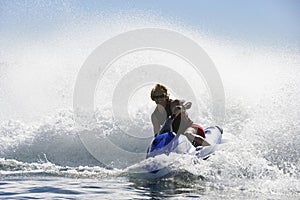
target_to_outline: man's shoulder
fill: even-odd
[[[157,114],[158,110],[157,106],[153,111],[151,115],[151,117],[153,117]]]

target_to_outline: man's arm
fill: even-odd
[[[171,104],[171,107],[172,113],[176,115],[177,116],[180,112],[184,112],[186,110],[191,108],[192,104],[191,102],[185,102],[185,100],[179,100],[178,99],[174,100]]]
[[[151,116],[152,125],[153,125],[154,136],[157,136],[158,134],[160,129],[160,125],[158,120],[153,113]]]

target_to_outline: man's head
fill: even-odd
[[[156,84],[154,88],[151,91],[151,99],[154,101],[156,101],[160,99],[168,99],[169,97],[169,95],[166,87],[160,84]]]

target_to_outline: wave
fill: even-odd
[[[205,161],[192,156],[170,154],[169,156],[158,156],[158,160],[169,165],[170,167],[175,169],[172,176],[159,180],[158,185],[178,184],[188,185],[203,188],[217,189],[218,190],[234,188],[233,190],[250,191],[265,194],[271,191],[280,195],[291,194],[297,194],[299,186],[298,180],[299,176],[299,172],[296,166],[297,160],[288,160],[290,164],[280,167],[277,163],[279,159],[275,161],[268,158],[268,154],[259,143],[265,143],[262,139],[257,142],[261,135],[246,136],[251,133],[248,129],[249,124],[251,124],[251,117],[240,101],[232,101],[231,105],[227,110],[228,119],[227,124],[224,128],[224,139],[222,144],[218,148],[214,155]],[[79,132],[74,125],[73,116],[72,112],[63,111],[57,115],[49,118],[52,119],[39,125],[31,126],[14,121],[9,121],[1,125],[1,152],[0,165],[1,177],[38,176],[55,176],[77,178],[94,178],[121,177],[131,178],[127,173],[128,168],[115,168],[114,165],[104,165],[88,151],[78,135]],[[102,117],[98,116],[97,129],[92,129],[99,134],[92,137],[109,137],[109,133],[113,134],[114,130],[114,122]],[[131,180],[138,185],[151,185],[151,181]],[[149,162],[152,160],[145,160],[141,156],[141,160],[125,165],[128,166],[134,164],[139,165],[145,162]],[[240,123],[233,120],[233,116],[236,116]],[[245,136],[253,139],[251,141],[245,140]],[[287,154],[289,152],[282,152],[282,156]],[[102,119],[105,123],[98,123]],[[140,150],[146,147],[139,146]],[[94,148],[102,148],[95,145]],[[297,149],[291,149],[292,153]],[[126,160],[132,159],[127,156]],[[260,189],[256,189],[259,185]]]
[[[114,142],[110,147],[104,146],[99,142],[92,143],[87,145],[81,135],[81,131],[75,125],[73,113],[69,111],[61,111],[61,112],[38,125],[30,125],[16,121],[10,120],[1,124],[0,129],[1,138],[0,153],[0,157],[4,159],[12,159],[26,163],[49,162],[59,166],[68,166],[72,167],[85,166],[99,166],[107,168],[124,168],[141,161],[145,158],[145,153],[149,143],[150,143],[151,137],[134,140],[137,144],[128,141],[128,137],[122,136],[123,133],[115,123],[113,119],[104,116],[96,112],[97,120],[92,129],[84,134],[94,141],[100,141],[107,137]],[[276,169],[292,176],[299,177],[299,170],[296,166],[299,161],[294,155],[298,154],[295,138],[297,134],[290,135],[289,137],[273,130],[274,126],[262,129],[255,127],[253,117],[251,114],[251,108],[246,108],[244,104],[240,101],[231,101],[231,105],[227,107],[227,114],[224,129],[224,143],[220,151],[207,162],[203,163],[207,165],[213,164],[204,168],[210,170],[206,173],[202,169],[200,175],[206,177],[211,173],[216,174],[221,173],[221,168],[226,169],[223,173],[229,173],[228,176],[232,175],[238,177],[264,176],[267,174],[270,178],[275,175],[269,167],[276,167]],[[111,153],[116,145],[124,151],[133,153],[135,154],[124,154],[125,157]],[[130,125],[133,127],[142,127],[145,121],[141,120],[138,124]],[[285,133],[296,131],[296,127],[290,126],[290,130],[286,130]],[[190,172],[198,167],[191,164]],[[180,168],[181,163],[175,164],[174,168]],[[139,115],[140,119],[145,113]],[[190,167],[185,165],[182,169]],[[272,135],[277,137],[266,137]],[[278,149],[285,150],[279,152]],[[108,150],[106,155],[104,150]],[[143,132],[147,132],[146,128]],[[281,140],[278,144],[277,140]],[[98,151],[98,155],[94,154]]]
[[[53,121],[46,122],[40,125],[30,126],[17,121],[8,121],[1,125],[1,142],[0,157],[8,159],[15,159],[27,163],[43,161],[48,161],[61,166],[78,166],[82,165],[95,166],[101,165],[86,149],[82,143],[74,126],[71,115],[66,115],[69,113],[61,113],[54,117]]]
[[[101,178],[117,176],[123,171],[115,169],[108,169],[98,166],[88,167],[90,166],[82,166],[74,167],[62,166],[56,165],[48,161],[43,161],[30,163],[22,162],[12,159],[6,159],[0,158],[0,165],[1,177],[7,177],[38,176],[57,176],[61,177],[80,178]]]

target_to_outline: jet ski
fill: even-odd
[[[168,156],[171,154],[183,154],[195,156],[201,159],[207,159],[215,152],[217,145],[221,143],[223,130],[217,126],[212,126],[204,129],[205,133],[205,141],[211,145],[209,146],[202,146],[194,147],[187,137],[183,135],[177,134],[171,131],[168,131],[158,135],[152,140],[146,154],[146,160],[131,167],[129,167],[128,171],[131,176],[135,178],[148,179],[156,179],[164,177],[171,174],[175,169],[165,162],[164,156]]]

